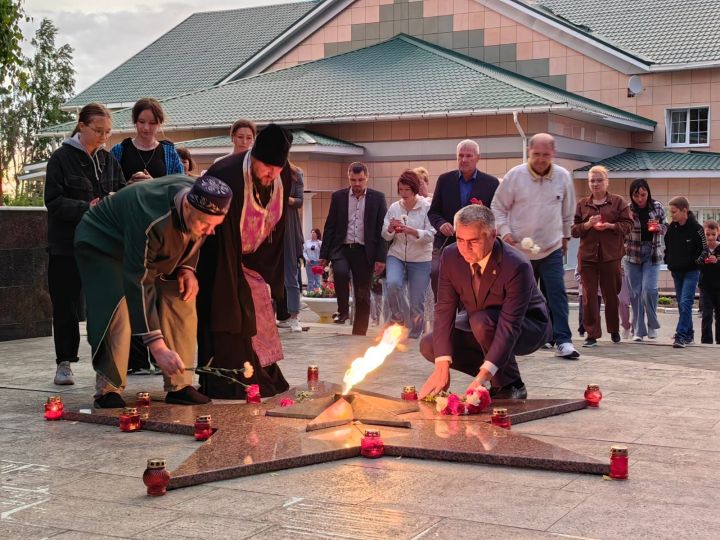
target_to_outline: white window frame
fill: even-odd
[[[710,131],[711,125],[710,108],[707,104],[702,106],[682,107],[666,109],[666,113],[665,117],[666,123],[666,148],[672,148],[705,147],[710,147],[711,135]],[[699,110],[701,109],[707,109],[707,141],[703,143],[688,143],[690,136],[690,110]],[[672,112],[686,111],[686,115],[686,142],[680,143],[672,143]]]

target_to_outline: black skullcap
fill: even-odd
[[[231,188],[224,182],[217,178],[206,174],[198,178],[193,185],[187,197],[189,203],[198,210],[207,214],[214,215],[223,215],[227,214],[232,200],[233,194]]]
[[[283,167],[286,165],[289,151],[292,144],[293,138],[292,134],[277,124],[268,124],[257,136],[251,151],[252,157],[268,165]]]

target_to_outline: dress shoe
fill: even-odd
[[[334,323],[337,324],[345,324],[345,322],[349,320],[349,316],[347,314],[343,315],[344,314],[338,314],[338,316],[334,319]]]
[[[121,395],[115,392],[109,392],[95,399],[94,404],[94,408],[123,408],[126,406],[126,402],[124,400]]]
[[[597,344],[597,340],[593,338],[587,338],[584,342],[582,346],[585,347],[595,347]]]
[[[611,338],[612,342],[617,344],[618,343],[621,341],[621,337],[619,332],[612,332],[611,334]]]
[[[192,405],[205,404],[210,403],[211,399],[200,392],[192,386],[188,386],[180,390],[167,393],[165,400],[165,402],[169,404]]]
[[[527,391],[525,386],[521,381],[517,387],[512,383],[499,388],[495,387],[491,387],[489,391],[491,398],[495,400],[504,399],[527,399]]]

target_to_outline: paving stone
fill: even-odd
[[[45,539],[50,537],[59,538],[58,533],[62,533],[61,529],[42,527],[37,527],[29,525],[25,525],[13,522],[11,517],[0,519],[0,538],[16,540],[38,540]]]
[[[239,515],[232,519],[224,518],[213,515],[206,515],[201,509],[199,515],[183,515],[169,523],[163,524],[135,535],[133,538],[153,540],[158,539],[173,540],[177,538],[205,539],[209,540],[222,539],[234,540],[248,538],[269,528],[267,524],[255,522],[245,519],[238,519]]]

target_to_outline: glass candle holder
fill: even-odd
[[[147,467],[143,475],[143,482],[147,487],[147,496],[160,496],[165,495],[170,479],[170,475],[166,468],[166,459],[154,458],[147,461]]]
[[[491,425],[502,428],[507,429],[511,429],[511,421],[506,408],[494,408],[491,418]]]
[[[150,394],[147,392],[138,392],[136,395],[136,407],[150,407]]]
[[[602,394],[600,390],[599,385],[595,384],[589,384],[586,389],[584,393],[584,397],[589,407],[599,407],[599,404],[602,398]]]
[[[316,365],[309,365],[307,369],[307,381],[310,382],[318,382],[319,380],[319,367]]]
[[[382,439],[381,439],[379,430],[371,429],[366,430],[364,435],[361,439],[361,455],[367,458],[380,458],[384,453],[384,444]]]
[[[404,400],[409,400],[416,401],[418,398],[416,388],[417,387],[410,385],[404,387],[400,397]]]
[[[610,477],[614,479],[620,479],[624,480],[628,478],[628,448],[624,445],[614,445],[611,447],[610,468]]]
[[[714,262],[708,257],[707,256],[704,260],[704,263],[707,264],[711,264]]]
[[[59,396],[51,396],[48,397],[44,407],[44,418],[49,421],[53,421],[62,419],[64,408],[64,404]]]
[[[194,425],[194,436],[196,440],[200,441],[204,441],[210,438],[213,433],[211,423],[211,415],[201,415],[196,418]]]
[[[126,407],[119,417],[119,427],[122,432],[132,432],[140,430],[141,426],[141,420],[137,408],[133,407]]]
[[[661,229],[659,223],[656,221],[649,220],[647,225],[647,229],[649,232],[656,233],[660,232]]]
[[[261,402],[260,390],[259,385],[255,384],[246,387],[246,402],[256,404]]]

